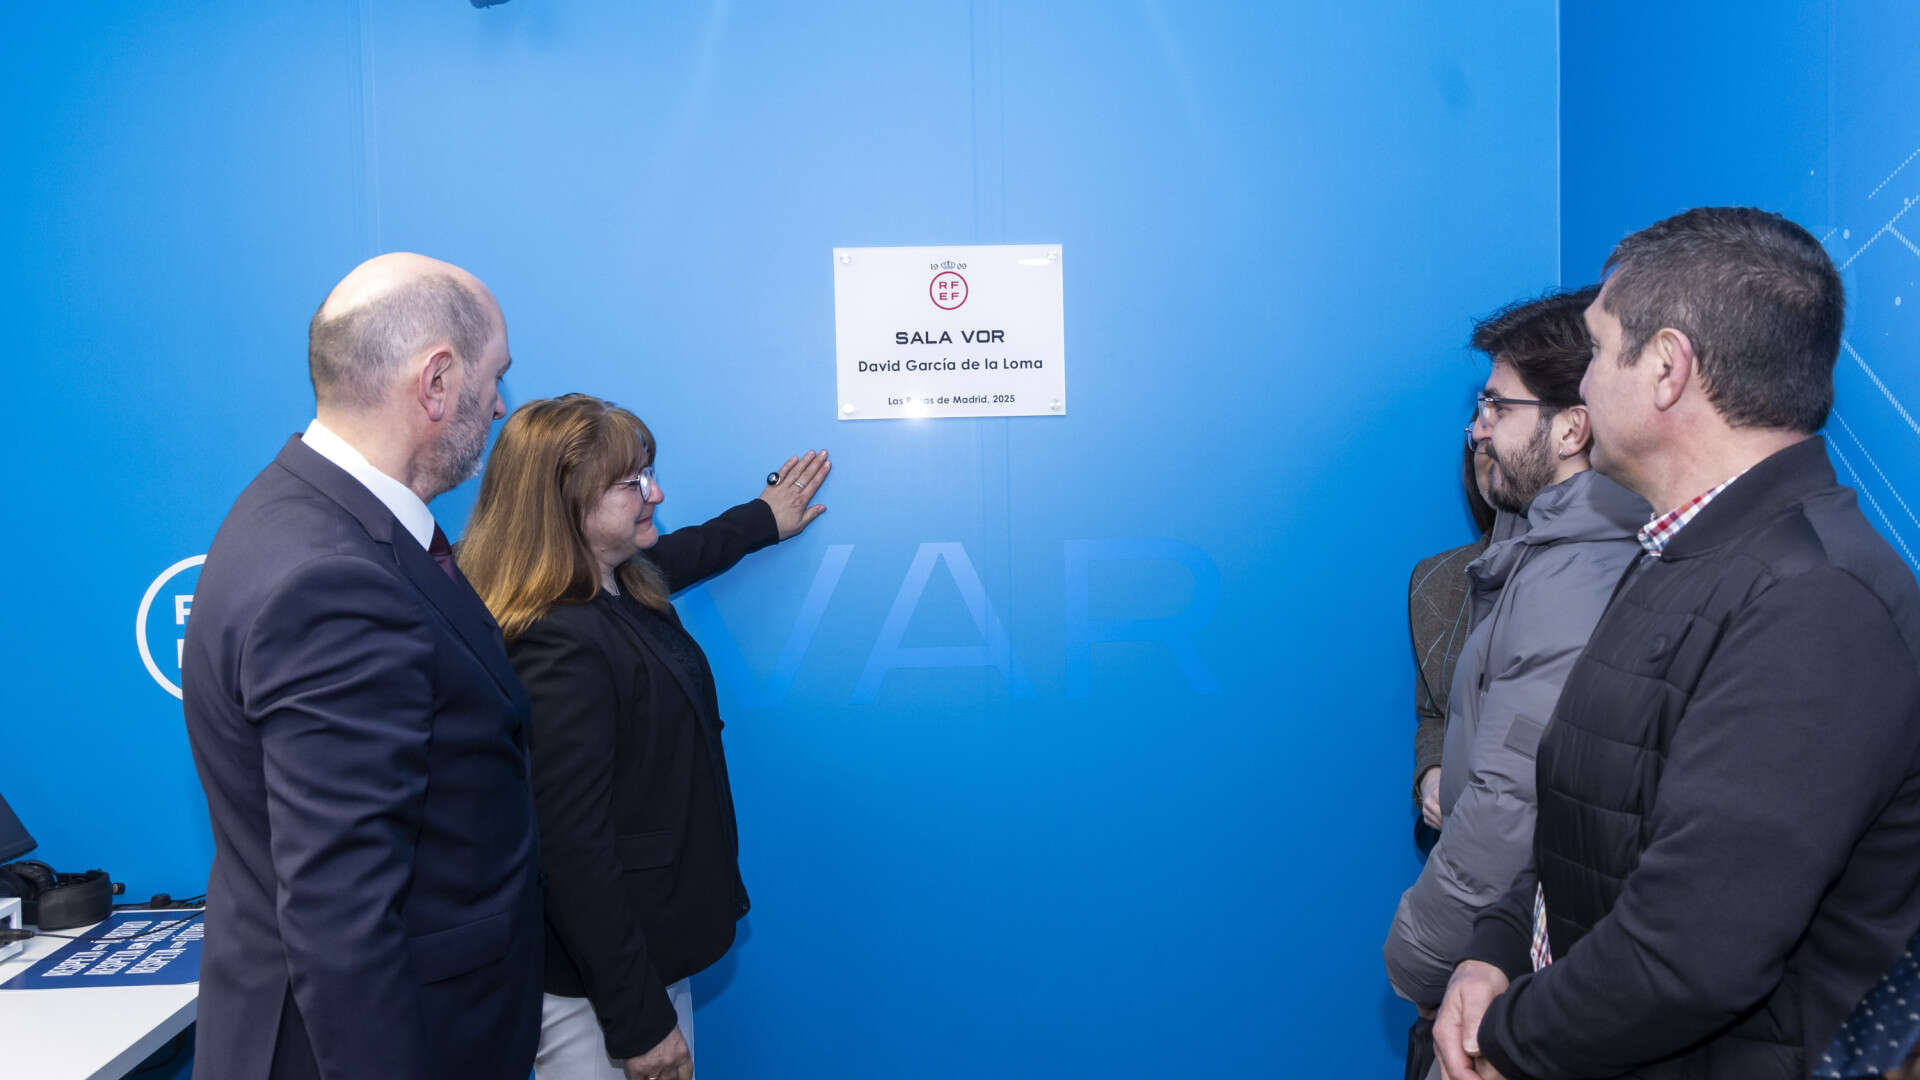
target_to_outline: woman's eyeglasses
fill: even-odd
[[[650,500],[658,489],[654,468],[650,466],[641,470],[632,477],[614,482],[613,486],[633,489],[638,491],[643,500]]]

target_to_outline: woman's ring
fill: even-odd
[[[800,487],[804,486],[800,480],[796,479],[791,486]]]
[[[776,471],[768,473],[766,481],[768,486],[773,486],[779,483],[780,478],[779,473]]]

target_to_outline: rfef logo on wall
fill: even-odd
[[[185,628],[189,617],[199,569],[207,557],[203,554],[183,559],[162,571],[147,588],[138,607],[135,630],[139,655],[148,672],[161,687],[177,698],[184,697],[178,680],[183,656]]]

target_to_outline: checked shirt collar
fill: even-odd
[[[1657,515],[1637,532],[1637,539],[1647,554],[1658,557],[1684,526],[1692,520],[1716,497],[1745,474],[1745,469],[1710,490],[1687,501],[1669,512]]]

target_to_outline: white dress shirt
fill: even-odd
[[[308,447],[345,471],[364,486],[389,510],[425,550],[430,546],[436,523],[426,504],[410,488],[373,466],[361,453],[315,418],[305,429],[302,438]]]

